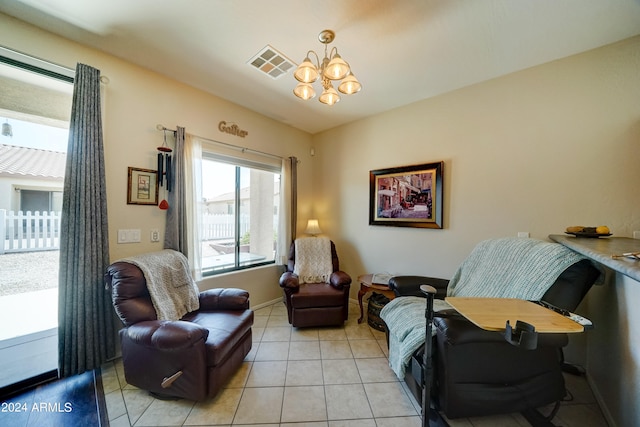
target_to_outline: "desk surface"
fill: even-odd
[[[583,332],[583,326],[560,314],[529,301],[514,299],[491,298],[446,297],[446,301],[463,316],[482,329],[494,331],[504,331],[507,319],[514,328],[517,320],[532,324],[538,333],[576,333]]]

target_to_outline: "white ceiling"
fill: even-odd
[[[611,43],[640,34],[640,0],[254,0],[118,0],[98,1],[76,0],[0,0],[0,11],[67,38],[109,53],[211,93],[294,127],[313,133],[466,86]],[[304,102],[291,93],[296,84],[291,72],[275,80],[249,66],[246,62],[268,43],[298,64],[312,48],[321,55],[323,46],[316,37],[325,27],[337,32],[334,44],[364,87],[360,93],[344,97],[333,107],[324,106],[316,99]]]

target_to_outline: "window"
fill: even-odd
[[[279,204],[280,180],[280,166],[238,158],[203,150],[202,169],[202,214],[200,235],[202,244],[201,265],[203,276],[275,263]]]
[[[24,212],[29,211],[33,212],[40,211],[44,212],[55,211],[61,211],[62,205],[62,191],[48,191],[30,190],[20,189],[20,210]]]

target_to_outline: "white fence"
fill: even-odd
[[[0,244],[0,254],[14,252],[40,251],[43,250],[59,250],[60,224],[61,212],[17,212],[0,209],[0,236],[2,244]]]
[[[5,253],[50,250],[59,250],[60,224],[61,212],[17,212],[0,209],[0,249],[0,254]],[[203,231],[202,236],[203,241],[234,239],[235,221],[234,214],[204,214],[202,220]],[[249,215],[240,215],[240,238],[250,231]],[[274,228],[278,218],[274,216]]]
[[[235,216],[231,214],[211,214],[205,213],[202,217],[202,240],[205,241],[216,240],[233,239],[235,234]],[[240,215],[240,237],[244,236],[250,229],[249,215]]]

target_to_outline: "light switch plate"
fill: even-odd
[[[132,243],[137,243],[141,242],[141,238],[140,229],[118,229],[117,241],[119,244]]]

